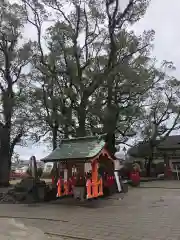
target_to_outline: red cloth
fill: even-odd
[[[72,183],[73,187],[76,183],[76,179],[73,175],[72,177],[71,179]]]
[[[52,184],[53,186],[55,184],[55,180],[53,175],[52,177]]]
[[[132,182],[139,183],[140,181],[140,175],[138,171],[134,172],[136,171],[134,171],[130,173],[130,179]]]

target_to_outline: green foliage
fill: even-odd
[[[2,109],[0,116],[1,121],[0,124],[1,135],[0,138],[1,146],[6,146],[7,151],[12,155],[14,147],[20,140],[23,134],[30,128],[26,127],[29,126],[30,104],[30,100],[27,93],[29,89],[28,88],[28,76],[27,72],[24,68],[28,67],[32,58],[32,45],[31,41],[22,43],[22,32],[24,25],[26,22],[26,15],[21,5],[15,4],[11,4],[7,1],[1,1],[0,8],[0,16],[1,20],[0,27],[0,94],[1,109]],[[7,137],[5,140],[4,133]]]
[[[32,118],[30,121],[30,116],[32,116],[31,107],[31,101],[28,96],[29,88],[28,69],[32,60],[32,41],[22,41],[22,34],[23,28],[26,23],[26,14],[22,6],[16,3],[12,4],[8,1],[0,1],[0,77],[0,106],[1,110],[0,115],[0,151],[1,159],[0,180],[0,185],[8,185],[11,160],[15,145],[19,144],[22,138],[32,126]]]
[[[38,114],[43,113],[38,117],[43,120],[51,131],[55,128],[59,130],[60,136],[78,136],[100,133],[106,131],[115,131],[121,129],[121,134],[125,135],[124,131],[137,120],[138,112],[140,115],[140,98],[142,99],[144,94],[154,81],[154,63],[149,56],[152,45],[154,33],[153,31],[144,32],[143,36],[135,36],[135,34],[126,30],[127,24],[131,24],[135,22],[144,14],[149,1],[131,1],[121,13],[119,9],[119,1],[96,2],[92,1],[68,1],[71,6],[71,10],[67,15],[61,1],[44,1],[44,9],[48,7],[50,11],[54,10],[58,18],[47,30],[45,39],[49,53],[45,54],[42,51],[42,44],[40,40],[36,44],[38,51],[39,61],[35,58],[34,65],[35,78],[43,87],[36,88],[34,98],[44,99],[41,103],[38,100]],[[41,21],[36,21],[37,16],[42,20],[44,11],[41,4],[41,9],[33,2],[29,2],[23,1],[25,9],[31,11],[34,16],[28,21],[36,27],[39,40],[43,37],[41,34],[42,25]],[[127,115],[129,112],[132,116],[127,121]]]
[[[121,6],[118,0],[95,1],[91,0],[70,0],[66,1],[60,0],[50,0],[46,1],[40,0],[21,0],[21,5],[16,4],[12,5],[7,2],[2,1],[1,21],[0,42],[0,47],[5,46],[4,50],[0,50],[0,64],[2,74],[6,69],[6,51],[8,51],[9,61],[9,78],[2,75],[3,82],[1,88],[7,90],[11,84],[12,89],[10,99],[2,90],[1,101],[5,110],[8,103],[9,114],[3,113],[3,120],[1,124],[5,124],[5,117],[9,116],[11,138],[14,146],[18,141],[30,139],[37,141],[42,138],[52,142],[53,148],[57,146],[59,139],[75,136],[95,135],[106,132],[110,133],[115,132],[117,138],[126,141],[130,138],[138,135],[144,138],[159,138],[169,134],[174,129],[179,128],[179,81],[168,73],[174,69],[173,64],[164,61],[160,70],[156,66],[156,60],[151,57],[154,37],[154,30],[144,31],[142,35],[138,36],[132,31],[127,28],[143,17],[149,4],[149,0],[129,0],[127,6]],[[21,33],[26,22],[32,25],[36,31],[37,39],[33,42],[29,41],[25,43]],[[173,124],[169,127],[168,122],[171,118]],[[44,25],[48,26],[44,31]],[[155,131],[151,133],[155,125]],[[151,122],[155,123],[152,128]]]
[[[150,57],[153,44],[154,36],[154,30],[145,31],[141,36],[136,36],[133,31],[127,31],[128,25],[135,24],[145,13],[150,1],[144,0],[130,0],[126,7],[119,6],[120,2],[115,0],[109,1],[76,1],[70,0],[66,3],[61,0],[51,1],[29,1],[23,0],[23,6],[26,11],[27,19],[37,30],[38,41],[34,45],[34,50],[36,54],[34,58],[32,74],[33,84],[32,99],[34,107],[35,118],[37,119],[37,127],[42,135],[48,134],[53,140],[53,146],[58,140],[58,138],[74,136],[81,136],[106,132],[116,132],[117,137],[121,137],[123,141],[137,134],[145,134],[146,130],[151,128],[145,119],[153,114],[145,107],[147,103],[153,106],[158,102],[157,108],[160,114],[167,106],[167,101],[162,99],[160,95],[161,102],[152,99],[156,94],[161,83],[167,78],[166,71],[167,64],[165,62],[160,70],[156,68],[156,61]],[[46,31],[45,36],[42,35],[42,25],[53,16],[55,16],[51,25]],[[175,114],[178,119],[178,105],[173,104],[171,99],[171,107],[173,109],[169,115]],[[171,79],[171,88],[174,90],[177,83],[175,79]],[[47,51],[44,51],[42,40],[46,42]],[[161,133],[163,130],[163,124],[161,124]],[[167,66],[173,68],[172,63]],[[69,11],[66,11],[69,5]]]
[[[145,100],[146,104],[146,108],[143,115],[144,119],[141,125],[143,127],[141,132],[143,136],[146,140],[151,140],[152,143],[159,139],[164,139],[171,134],[172,130],[178,130],[180,127],[180,115],[179,92],[179,81],[173,77],[169,76],[168,74],[170,70],[174,70],[172,63],[164,62],[162,68],[163,72],[161,72],[160,76],[164,76],[153,86],[153,88],[148,91],[147,96]]]

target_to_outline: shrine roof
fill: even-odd
[[[156,142],[155,153],[162,152],[173,151],[180,150],[180,135],[171,135],[173,136],[169,136],[163,141],[157,140]],[[151,151],[150,147],[150,144],[147,140],[146,142],[139,142],[139,143],[128,150],[128,154],[133,157],[138,157],[143,158],[148,156],[148,154],[149,156]]]
[[[67,139],[62,140],[59,146],[46,157],[42,159],[41,160],[41,161],[46,162],[60,161],[67,160],[83,160],[93,158],[104,148],[105,144],[104,135],[96,137],[83,137],[79,138]]]

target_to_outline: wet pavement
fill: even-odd
[[[153,182],[143,183],[140,188],[132,188],[129,192],[121,201],[118,195],[114,196],[109,199],[103,200],[99,200],[83,204],[72,203],[72,201],[65,202],[64,200],[54,203],[29,205],[0,205],[0,228],[2,226],[1,221],[15,221],[19,223],[23,223],[26,228],[33,233],[38,232],[44,240],[48,239],[66,239],[97,240],[157,240],[180,240],[180,182],[162,182]],[[27,240],[38,239],[42,240],[40,237],[30,238],[26,237]],[[7,227],[5,231],[9,231]],[[19,240],[22,238],[16,238]]]

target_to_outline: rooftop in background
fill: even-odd
[[[60,146],[57,148],[45,158],[41,159],[41,161],[45,162],[61,160],[68,160],[72,159],[83,160],[95,157],[103,148],[105,146],[105,142],[104,135],[100,135],[102,136],[94,137],[83,137],[79,138],[69,139],[62,140]]]
[[[169,136],[163,141],[157,140],[156,143],[156,149],[157,153],[159,151],[163,152],[173,150],[180,150],[180,135],[171,135],[173,136]],[[138,157],[142,158],[148,156],[150,154],[151,150],[150,151],[150,146],[149,142],[139,142],[139,143],[128,150],[128,154],[133,157]]]
[[[29,160],[19,160],[21,161],[12,162],[12,165],[24,165],[24,166],[29,164]]]
[[[29,165],[29,160],[21,160],[18,162],[12,162],[12,167],[19,167],[17,168],[27,166]],[[40,167],[43,167],[44,164],[40,161],[37,161],[37,165]]]

